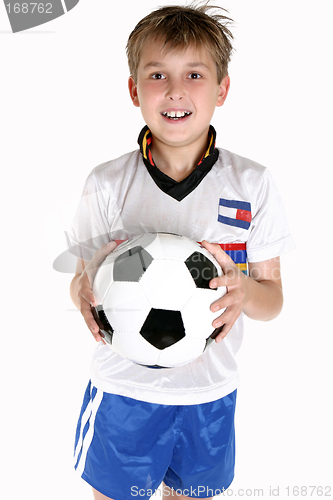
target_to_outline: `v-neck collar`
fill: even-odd
[[[219,156],[219,152],[216,146],[216,131],[211,124],[208,134],[208,148],[200,160],[196,168],[182,181],[178,182],[168,176],[158,169],[154,162],[151,152],[152,136],[150,129],[146,126],[141,130],[138,141],[143,160],[146,167],[153,180],[161,190],[178,201],[182,200],[196,188],[211,169],[216,162]]]

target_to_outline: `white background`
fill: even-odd
[[[136,140],[143,123],[139,110],[133,107],[127,92],[128,69],[124,49],[128,35],[138,21],[156,7],[177,2],[150,0],[119,2],[108,0],[82,0],[68,15],[23,33],[12,34],[4,6],[0,5],[1,80],[1,300],[1,404],[0,447],[2,458],[1,497],[5,499],[33,498],[37,500],[91,499],[91,488],[73,473],[72,458],[75,427],[89,372],[90,359],[95,345],[79,314],[73,310],[68,291],[71,275],[56,273],[52,267],[53,259],[67,248],[64,234],[88,173],[95,166],[136,148]],[[332,5],[329,0],[222,0],[215,0],[215,4],[228,8],[235,21],[235,52],[230,69],[232,85],[226,104],[217,110],[212,123],[218,131],[218,145],[268,166],[282,195],[297,249],[282,258],[285,304],[282,314],[272,323],[247,322],[245,342],[238,356],[241,373],[236,421],[237,443],[236,476],[231,488],[235,496],[260,496],[254,489],[262,489],[266,496],[286,498],[297,495],[292,486],[332,486],[332,298],[331,279],[332,211],[331,207],[332,163],[332,40],[331,33]]]

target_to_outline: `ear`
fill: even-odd
[[[227,76],[223,78],[219,87],[219,91],[216,104],[216,107],[219,107],[223,105],[227,97],[229,91],[230,85],[230,78],[231,77]]]
[[[140,107],[140,105],[138,95],[137,86],[132,76],[129,77],[128,86],[129,90],[132,101],[135,107]]]

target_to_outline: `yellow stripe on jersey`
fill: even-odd
[[[144,136],[142,143],[142,145],[143,155],[145,159],[148,159],[147,154],[147,137],[150,133],[150,129],[149,131],[148,129]]]
[[[205,158],[209,155],[211,151],[211,147],[214,140],[214,136],[211,132],[210,130],[209,132],[211,137],[210,138],[210,142],[208,148],[204,157]]]
[[[241,271],[246,273],[247,271],[247,264],[245,263],[240,263],[236,264],[237,266]]]

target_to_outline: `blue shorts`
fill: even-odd
[[[89,384],[85,394],[76,432],[74,461],[76,470],[94,489],[115,500],[140,500],[147,499],[152,495],[162,482],[180,494],[192,497],[203,498],[216,495],[228,488],[234,478],[235,446],[234,417],[236,398],[236,390],[222,399],[205,404],[182,406],[161,405],[138,401],[134,399],[102,392]]]

